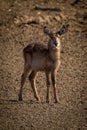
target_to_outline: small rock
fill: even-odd
[[[7,11],[11,12],[13,10],[10,9]]]

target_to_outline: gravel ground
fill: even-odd
[[[87,93],[86,88],[86,66],[87,34],[87,2],[85,1],[79,0],[79,2],[72,4],[75,0],[21,0],[0,0],[0,130],[87,130],[87,112],[86,97]],[[47,44],[48,38],[43,32],[43,27],[46,26],[53,31],[58,31],[61,25],[68,23],[69,27],[68,32],[64,34],[61,38],[62,47],[61,56],[61,66],[57,74],[57,93],[59,97],[60,103],[54,104],[53,93],[52,88],[50,88],[50,103],[46,103],[46,88],[45,77],[44,73],[39,72],[37,76],[36,85],[37,83],[37,88],[39,95],[42,101],[40,102],[35,101],[33,94],[32,89],[28,80],[28,77],[23,89],[23,101],[21,102],[18,101],[18,95],[20,87],[20,79],[23,72],[23,67],[24,63],[23,56],[22,52],[24,47],[30,43],[35,42],[43,44]]]

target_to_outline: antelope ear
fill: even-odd
[[[52,33],[52,31],[51,33],[45,25],[43,32],[44,30],[44,33],[50,36]]]
[[[66,32],[67,32],[69,25],[67,24],[68,25],[63,25],[61,29],[57,32],[55,32],[59,35],[61,35],[65,33]]]

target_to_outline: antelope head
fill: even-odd
[[[48,46],[49,48],[49,46],[54,49],[59,49],[61,43],[60,40],[60,36],[66,32],[68,28],[68,25],[65,26],[64,24],[60,30],[56,32],[52,32],[47,29],[47,27],[44,27],[44,33],[48,35],[50,38]]]

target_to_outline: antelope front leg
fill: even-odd
[[[26,78],[27,74],[25,73],[23,73],[21,77],[21,85],[19,95],[19,101],[22,101],[22,94],[23,88]]]
[[[40,99],[38,95],[38,93],[36,87],[35,80],[36,72],[32,71],[32,72],[29,77],[29,78],[31,85],[32,88],[34,93],[34,97],[35,97],[37,101],[40,101]]]
[[[53,88],[54,95],[55,103],[57,103],[58,102],[56,89],[56,71],[53,71],[51,75],[52,84]]]
[[[49,100],[49,94],[50,82],[49,73],[46,73],[46,78],[47,82],[46,80],[47,88],[47,92],[46,101],[48,104]]]
[[[19,95],[19,101],[22,101],[22,94],[23,88],[27,75],[29,71],[32,71],[28,68],[24,68],[24,72],[21,77],[21,85],[19,93],[18,97]]]

